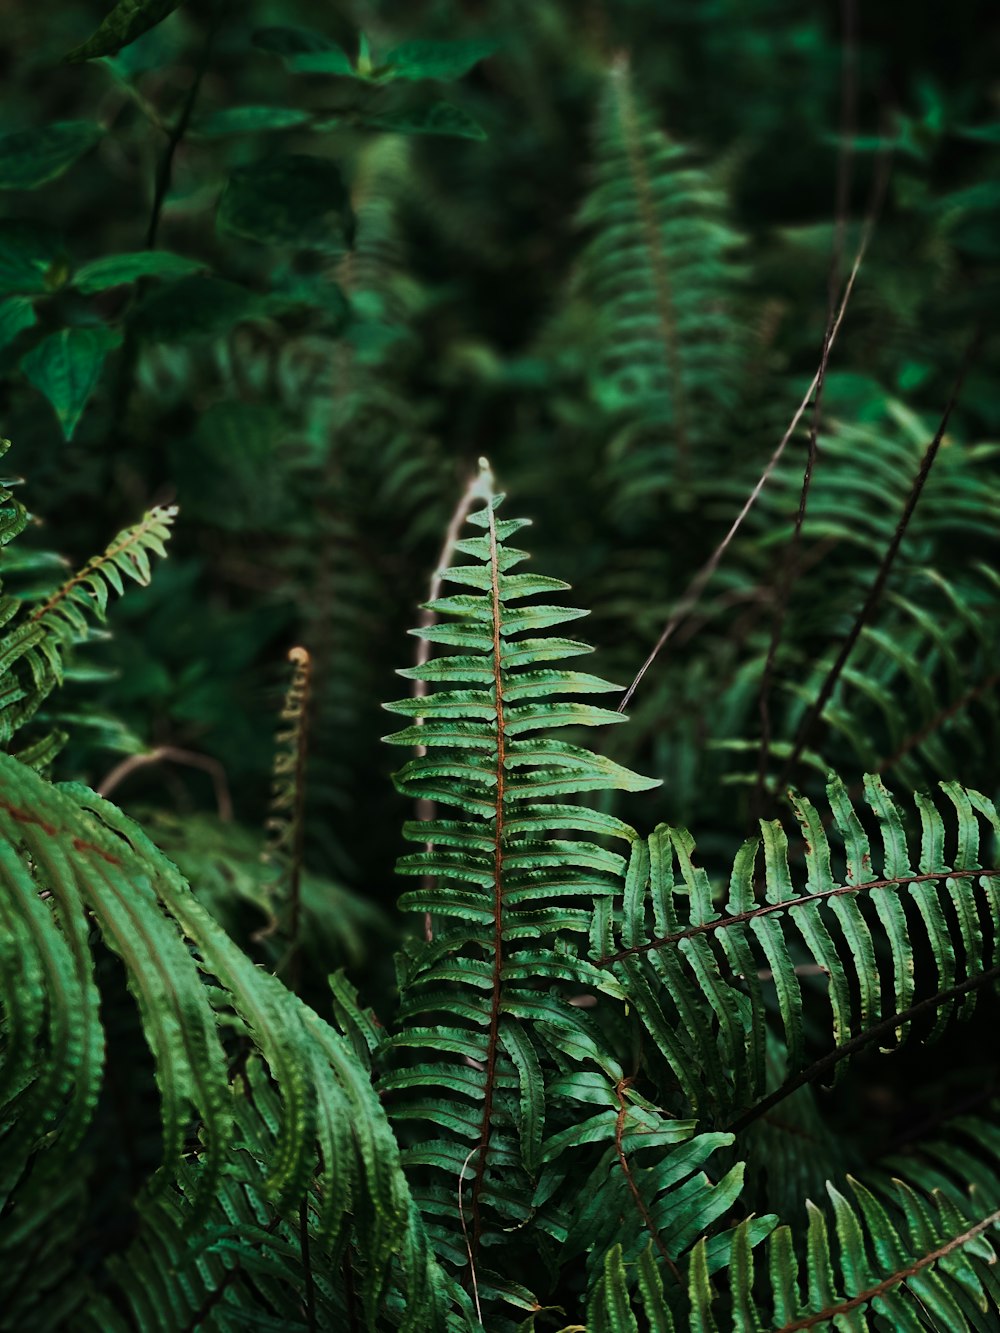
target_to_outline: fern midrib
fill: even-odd
[[[480,1197],[484,1178],[491,1133],[491,1122],[494,1096],[500,1020],[503,956],[503,873],[505,726],[503,685],[501,663],[501,604],[499,584],[498,546],[493,498],[489,493],[487,500],[489,536],[495,707],[497,720],[494,866],[493,875],[494,952],[483,1108],[476,1169],[472,1189],[472,1236],[470,1262],[474,1263],[481,1235]]]
[[[154,509],[138,524],[129,530],[125,538],[107,548],[103,553],[94,557],[54,592],[46,602],[32,612],[25,623],[31,624],[42,619],[69,597],[73,591],[94,573],[115,560],[116,556],[138,544],[145,535],[163,521],[165,510]]]
[[[1000,1208],[959,1235],[953,1237],[938,1248],[903,1269],[898,1270],[874,1286],[844,1301],[781,1327],[775,1333],[795,1333],[827,1322],[842,1314],[854,1310],[918,1274],[926,1268],[944,1258],[996,1225],[1000,1224]]]
[[[623,1144],[624,1129],[628,1108],[624,1095],[625,1090],[631,1085],[632,1080],[624,1077],[615,1087],[615,1094],[619,1104],[615,1129],[615,1146],[618,1162],[643,1223],[655,1246],[675,1279],[680,1282],[680,1273],[664,1244],[661,1234],[639,1189],[629,1165]]]
[[[933,881],[1000,876],[1000,867],[962,870],[945,870],[871,881],[856,885],[845,885],[759,906],[745,912],[688,927],[681,931],[657,938],[647,943],[633,946],[598,960],[598,966],[604,967],[631,957],[641,955],[699,935],[724,931],[767,915],[845,895],[857,894],[890,888],[900,888]]]
[[[642,151],[640,129],[627,68],[618,83],[621,122],[630,172],[634,185],[640,226],[650,259],[655,296],[655,304],[667,354],[667,369],[671,382],[679,470],[683,472],[686,465],[688,450],[687,408],[680,359],[680,351],[673,314],[674,306],[672,285],[659,242],[655,207],[648,173]]]

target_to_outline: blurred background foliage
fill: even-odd
[[[116,55],[86,45],[108,8],[88,2],[4,11],[0,351],[4,430],[35,526],[2,567],[10,591],[35,597],[80,563],[154,502],[180,505],[170,561],[112,614],[111,634],[78,653],[53,720],[70,735],[54,773],[100,785],[113,771],[115,800],[154,815],[153,831],[239,937],[258,950],[269,901],[251,850],[268,807],[274,734],[290,644],[307,644],[315,664],[307,806],[305,910],[316,921],[311,971],[382,955],[404,804],[392,791],[381,700],[394,698],[449,518],[481,454],[536,525],[529,543],[539,569],[571,580],[610,677],[630,681],[698,567],[711,555],[774,449],[819,365],[832,289],[839,294],[866,226],[875,227],[825,378],[814,481],[800,544],[791,539],[813,413],[809,410],[713,581],[635,694],[632,726],[613,731],[614,758],[666,780],[628,818],[690,823],[707,860],[727,864],[752,814],[772,809],[779,777],[811,790],[827,771],[879,771],[898,790],[952,777],[995,794],[998,700],[997,300],[1000,295],[1000,98],[994,6],[974,0],[907,9],[885,3],[850,7],[775,0],[458,0],[183,4]],[[979,347],[887,590],[791,774],[782,771],[803,718],[873,580],[975,330]],[[768,693],[771,749],[760,762],[760,690],[776,616],[783,621]]]

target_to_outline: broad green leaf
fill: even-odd
[[[432,79],[446,81],[458,79],[481,61],[496,52],[496,44],[490,41],[474,39],[454,42],[418,41],[407,42],[391,50],[381,63],[381,69],[390,71],[394,78],[414,80]]]
[[[337,166],[327,159],[308,155],[279,155],[239,168],[232,174],[221,199],[217,220],[220,230],[262,243],[307,246],[334,253],[345,250],[350,211],[347,194]]]
[[[353,66],[347,53],[340,47],[333,47],[320,51],[306,52],[287,57],[285,61],[286,67],[291,71],[297,73],[355,77],[359,77]]]
[[[11,220],[0,222],[0,293],[46,293],[61,285],[68,271],[63,244],[56,233],[40,221]]]
[[[86,404],[95,388],[108,352],[120,345],[122,338],[120,331],[103,328],[69,328],[50,335],[23,357],[19,365],[31,383],[48,398],[57,414],[65,440],[71,438],[82,416]]]
[[[406,135],[426,135],[481,140],[487,139],[486,132],[469,114],[460,108],[444,102],[437,102],[427,106],[377,115],[365,115],[362,122],[369,127]]]
[[[15,339],[19,333],[35,324],[37,319],[33,304],[28,298],[21,296],[12,296],[0,303],[0,347],[5,347]]]
[[[84,265],[73,276],[72,285],[85,294],[95,293],[115,286],[130,283],[144,277],[180,278],[205,267],[204,262],[165,251],[146,250],[124,254],[105,256]]]
[[[192,276],[160,287],[140,302],[132,317],[132,325],[138,335],[150,341],[180,341],[216,335],[242,321],[262,315],[266,308],[264,301],[256,294],[236,284],[212,277]]]
[[[68,63],[80,62],[100,57],[113,55],[170,15],[179,6],[180,0],[119,0],[112,11],[85,42],[71,51],[65,58]]]
[[[17,131],[0,136],[0,189],[33,189],[59,177],[81,156],[96,144],[104,133],[103,128],[93,122],[79,120],[54,123],[38,129]]]
[[[241,106],[221,109],[196,118],[192,125],[192,132],[204,138],[215,138],[266,131],[277,131],[292,128],[308,122],[311,118],[309,111],[291,107],[269,106]]]

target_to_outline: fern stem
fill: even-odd
[[[26,623],[35,623],[43,619],[70,597],[74,590],[106,566],[116,562],[116,558],[132,548],[144,549],[145,544],[143,539],[151,532],[171,523],[178,513],[177,506],[160,507],[155,505],[139,523],[126,530],[100,554],[95,556],[77,571],[28,616]]]
[[[795,769],[815,726],[822,714],[859,637],[881,598],[902,542],[933,465],[969,369],[977,352],[982,332],[978,329],[966,351],[950,397],[933,438],[925,451],[898,524],[886,550],[868,594],[821,686],[819,693],[800,724],[791,752],[782,769],[775,785],[776,792],[782,790]]]
[[[718,568],[726,552],[777,466],[811,401],[819,380],[819,370],[817,370],[790,423],[750,494],[728,530],[709,558],[694,576],[683,593],[654,646],[620,701],[617,711],[624,712],[641,681],[660,653],[697,603],[702,593]],[[875,213],[869,215],[843,294],[829,342],[831,349],[840,329],[874,227]]]
[[[823,397],[830,354],[842,262],[853,165],[852,141],[856,130],[855,28],[856,24],[855,0],[841,0],[841,19],[843,39],[841,67],[841,141],[838,154],[836,186],[836,220],[829,268],[827,315],[808,439],[808,450],[791,544],[781,570],[769,644],[759,694],[761,734],[757,776],[752,804],[759,815],[765,791],[770,755],[771,731],[770,701],[774,672],[783,637],[791,594],[801,572],[801,540],[813,473],[816,466]]]
[[[949,989],[938,992],[879,1022],[828,1053],[798,1073],[727,1125],[727,1132],[738,1134],[800,1088],[820,1080],[839,1062],[852,1056],[874,1041],[953,1000],[1000,979],[1000,963],[992,968],[967,978]]]
[[[677,1282],[681,1283],[681,1274],[676,1264],[665,1248],[661,1235],[633,1176],[623,1145],[624,1124],[628,1108],[624,1096],[624,1092],[631,1082],[631,1078],[624,1078],[616,1084],[615,1092],[619,1105],[615,1130],[615,1145],[618,1161],[631,1194],[653,1243]]]
[[[484,1101],[475,1173],[472,1188],[472,1265],[477,1255],[482,1230],[480,1199],[487,1161],[495,1087],[501,1004],[503,958],[503,851],[506,742],[504,707],[504,691],[501,660],[501,611],[497,537],[492,485],[483,486],[488,514],[492,611],[494,689],[497,724],[495,773],[496,779],[493,882],[493,960],[488,1041],[485,1065]],[[482,461],[484,480],[489,478],[488,465]]]
[[[696,936],[724,931],[734,926],[789,909],[790,905],[798,906],[852,894],[859,894],[888,888],[893,889],[938,880],[1000,876],[1000,868],[990,869],[945,870],[900,877],[869,881],[856,885],[846,885],[797,896],[792,900],[764,904],[752,910],[694,925],[669,935],[658,937],[647,943],[636,945],[599,959],[597,965],[605,967],[633,956],[642,955]]]
[[[1000,1223],[1000,1208],[951,1239],[906,1267],[891,1274],[879,1283],[850,1298],[781,1327],[774,1333],[794,1333],[831,1322],[836,1318],[860,1307],[918,1274]]]

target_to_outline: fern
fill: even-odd
[[[383,1091],[419,1090],[421,1100],[399,1097],[392,1111],[396,1120],[427,1119],[445,1136],[410,1147],[404,1156],[411,1166],[433,1166],[458,1179],[470,1264],[498,1225],[524,1224],[530,1180],[539,1168],[545,1109],[543,1068],[574,1049],[602,1058],[584,1014],[549,988],[602,980],[573,948],[573,937],[592,929],[590,902],[597,901],[596,923],[605,921],[625,862],[593,838],[631,839],[631,829],[605,814],[564,803],[568,796],[611,789],[642,790],[655,784],[576,745],[535,734],[555,727],[599,725],[620,720],[620,714],[563,697],[614,689],[597,677],[549,665],[589,650],[577,641],[538,635],[582,614],[561,606],[520,601],[567,587],[558,580],[510,571],[525,555],[506,543],[525,521],[499,519],[489,473],[483,465],[483,507],[468,518],[483,533],[456,544],[469,563],[442,571],[442,579],[468,591],[440,598],[427,608],[450,621],[415,631],[422,639],[459,651],[400,673],[432,685],[432,692],[387,706],[420,722],[389,738],[395,743],[427,747],[423,757],[409,760],[396,779],[402,794],[457,810],[457,817],[408,823],[404,835],[427,846],[400,859],[401,873],[434,877],[429,886],[403,894],[402,907],[432,915],[434,940],[411,953],[401,972],[403,1028],[391,1044],[419,1053],[420,1063],[382,1077]],[[424,1205],[451,1215],[456,1184],[428,1186]]]
[[[91,560],[38,605],[26,610],[0,642],[0,743],[7,744],[36,714],[50,694],[62,683],[67,650],[75,643],[87,637],[90,617],[105,620],[110,593],[122,594],[126,578],[145,586],[151,576],[151,554],[162,556],[176,509],[154,508],[136,525],[121,532],[102,554]],[[0,601],[0,624],[9,624],[21,608],[19,601],[7,596]],[[21,517],[6,529],[11,537],[23,524]],[[46,761],[52,758],[51,745],[44,750]]]
[[[761,821],[761,837],[747,840],[734,862],[727,901],[720,913],[707,874],[693,862],[694,843],[686,831],[662,828],[634,851],[616,943],[599,962],[614,968],[675,1082],[681,1105],[738,1126],[806,1081],[843,1072],[845,1058],[872,1039],[903,1041],[913,1015],[935,1010],[931,1036],[939,1036],[957,1005],[966,1017],[975,1005],[977,990],[1000,977],[996,921],[1000,912],[998,867],[981,869],[979,816],[997,831],[997,810],[986,797],[951,784],[941,784],[953,805],[958,847],[952,865],[944,859],[945,823],[929,797],[915,798],[921,824],[919,851],[910,847],[901,812],[878,778],[866,779],[866,799],[880,830],[881,855],[876,854],[842,782],[833,778],[828,787],[829,808],[847,857],[841,875],[834,872],[829,841],[818,810],[802,796],[790,797],[805,845],[806,881],[800,890],[793,885],[787,837],[779,821]],[[833,1049],[815,1068],[807,1060],[805,1012],[815,1015],[814,978],[805,983],[798,973],[797,963],[814,963],[825,984]],[[781,1087],[768,1089],[766,1046],[768,995],[773,984],[787,1066]],[[934,964],[926,980],[916,959],[922,934]],[[760,846],[764,844],[763,901],[755,886]],[[949,925],[946,910],[956,915],[958,933]]]
[[[741,240],[725,220],[725,196],[712,176],[691,164],[687,151],[661,134],[634,83],[627,58],[621,56],[608,71],[596,120],[594,183],[578,218],[581,226],[592,233],[580,258],[576,283],[596,314],[597,345],[591,379],[597,403],[621,423],[609,452],[623,507],[642,503],[650,489],[683,488],[705,471],[714,435],[736,403],[741,356],[730,305],[737,271],[733,256]]]

